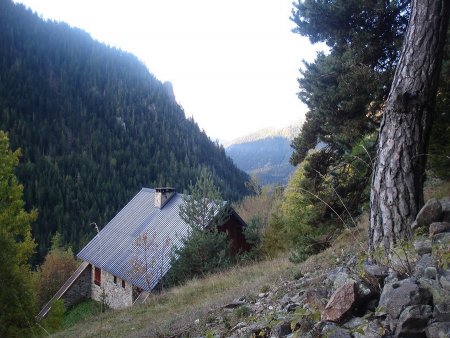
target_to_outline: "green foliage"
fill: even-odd
[[[239,258],[244,261],[251,261],[256,260],[262,258],[261,248],[262,242],[262,238],[263,224],[262,217],[256,216],[249,221],[244,229],[244,234],[246,242],[250,245],[251,249],[247,252],[241,254]]]
[[[63,299],[59,299],[54,302],[49,312],[46,316],[41,322],[41,326],[45,328],[49,333],[53,333],[58,331],[62,329],[63,325],[64,317],[66,310]]]
[[[251,310],[247,305],[243,305],[238,307],[234,310],[234,315],[238,318],[243,318],[247,317],[251,314]]]
[[[202,167],[207,166],[214,173],[213,179],[228,200],[238,200],[247,192],[244,183],[249,177],[237,168],[226,155],[223,147],[211,141],[191,118],[186,118],[184,111],[171,97],[165,86],[151,74],[142,62],[132,55],[96,42],[86,33],[63,23],[44,21],[21,5],[2,0],[0,4],[0,128],[9,132],[12,147],[22,147],[23,159],[17,169],[18,178],[25,184],[24,197],[27,206],[36,206],[39,210],[39,218],[33,225],[33,232],[38,243],[38,262],[42,261],[49,248],[52,234],[59,231],[64,243],[70,243],[76,252],[94,235],[88,224],[95,222],[100,225],[106,224],[141,187],[173,186],[182,192],[200,172]]]
[[[7,134],[0,130],[0,261],[0,279],[1,283],[0,294],[0,337],[11,337],[22,335],[32,326],[35,308],[35,297],[33,291],[33,278],[30,268],[29,261],[35,249],[35,243],[31,235],[31,224],[36,218],[38,213],[34,210],[29,213],[25,211],[23,197],[23,188],[19,183],[13,171],[19,162],[20,150],[10,151]]]
[[[171,268],[166,277],[168,285],[179,284],[187,280],[197,276],[204,276],[209,273],[220,271],[230,266],[234,260],[231,255],[230,248],[230,241],[227,234],[218,230],[218,226],[224,223],[229,214],[229,210],[226,204],[222,201],[220,193],[213,183],[210,172],[204,168],[201,173],[195,185],[191,184],[189,194],[184,196],[184,201],[179,210],[180,217],[190,226],[190,235],[182,239],[182,247],[174,247],[171,260]]]
[[[370,177],[372,170],[372,163],[371,152],[375,143],[375,134],[366,136],[355,143],[350,152],[341,156],[327,149],[310,153],[294,173],[285,191],[282,207],[283,215],[283,220],[293,251],[292,260],[297,261],[302,261],[310,255],[316,253],[329,245],[329,241],[334,234],[344,228],[352,227],[356,225],[355,219],[362,211],[361,205],[368,199],[368,190]]]
[[[279,205],[274,206],[274,210],[270,216],[267,227],[264,230],[262,234],[261,251],[264,256],[269,257],[275,257],[279,254],[285,252],[288,247],[288,239],[284,222],[281,212]]]
[[[182,219],[190,226],[191,230],[203,230],[210,226],[214,227],[223,223],[224,219],[229,216],[227,208],[223,201],[219,190],[214,184],[213,178],[211,173],[207,168],[203,168],[195,185],[189,184],[189,194],[185,194],[183,198],[183,202],[180,206],[179,214]]]
[[[183,240],[183,246],[174,250],[171,261],[171,268],[166,276],[167,280],[167,284],[172,285],[180,284],[187,280],[197,277],[203,277],[208,274],[222,270],[232,265],[233,260],[230,254],[230,243],[226,233],[220,232],[216,229],[202,231],[194,229],[188,239]]]

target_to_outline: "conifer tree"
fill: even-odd
[[[199,177],[195,185],[190,184],[189,194],[184,196],[184,203],[180,206],[179,215],[190,227],[189,235],[182,240],[182,246],[174,249],[171,261],[171,269],[167,277],[169,284],[177,284],[195,276],[204,276],[205,274],[217,271],[229,266],[232,262],[232,258],[230,254],[230,243],[227,234],[219,231],[218,226],[224,223],[229,216],[230,212],[227,204],[222,200],[220,192],[215,186],[213,182],[212,174],[207,168],[203,168]]]
[[[0,262],[0,337],[7,337],[25,335],[26,330],[32,328],[35,308],[31,271],[29,261],[35,249],[35,243],[31,235],[31,224],[37,217],[37,211],[26,212],[24,208],[23,195],[23,188],[19,183],[13,171],[19,163],[20,150],[11,151],[9,147],[9,141],[6,133],[0,130]]]

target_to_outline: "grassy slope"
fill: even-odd
[[[348,230],[336,239],[333,246],[318,255],[311,257],[300,265],[291,264],[286,257],[282,257],[232,269],[228,271],[213,275],[201,280],[192,280],[183,286],[170,289],[160,295],[153,295],[147,304],[118,311],[110,311],[103,314],[87,318],[76,325],[56,335],[62,337],[85,337],[98,336],[113,337],[134,336],[165,337],[183,333],[190,334],[197,334],[204,333],[204,325],[210,314],[237,298],[244,296],[256,295],[271,285],[293,277],[298,272],[304,273],[320,269],[325,270],[339,263],[344,256],[353,255],[365,250],[367,222],[362,222],[356,229]],[[355,241],[364,244],[354,245]],[[199,324],[194,323],[199,318]]]

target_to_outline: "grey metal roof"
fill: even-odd
[[[176,192],[161,210],[154,205],[155,189],[144,188],[79,252],[77,257],[105,270],[116,276],[147,291],[151,291],[158,283],[161,277],[165,275],[170,267],[170,255],[172,247],[178,247],[182,246],[181,239],[188,235],[190,227],[179,217],[179,206],[183,201],[183,195]],[[147,245],[137,244],[137,239],[144,234],[147,236]]]

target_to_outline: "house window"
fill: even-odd
[[[114,284],[117,284],[117,278],[118,277],[114,276],[113,277]]]
[[[126,281],[122,280],[122,288],[125,288],[125,282]]]
[[[94,283],[99,286],[101,285],[101,269],[97,267],[95,267],[94,279]]]

